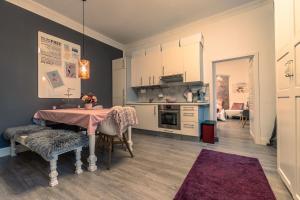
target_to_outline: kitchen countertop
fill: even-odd
[[[128,102],[125,104],[130,105],[190,105],[194,106],[209,105],[209,103],[207,102],[198,102],[200,103],[195,102],[191,103],[185,102],[167,103],[168,102],[151,102],[153,103],[147,102]]]

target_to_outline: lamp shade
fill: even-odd
[[[89,79],[90,77],[90,62],[89,60],[81,59],[83,60],[79,60],[79,78],[82,79]]]

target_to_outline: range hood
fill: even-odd
[[[165,83],[178,82],[183,82],[183,74],[174,74],[176,75],[163,76],[161,77],[161,81]]]

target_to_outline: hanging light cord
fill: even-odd
[[[83,43],[83,58],[85,58],[85,1],[87,0],[82,0],[83,2],[83,39],[82,37]]]

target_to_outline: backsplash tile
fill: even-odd
[[[201,88],[201,86],[191,86],[182,85],[178,86],[173,86],[157,88],[148,88],[138,89],[136,90],[137,98],[137,102],[149,102],[150,99],[153,99],[153,102],[166,102],[166,98],[170,97],[172,98],[176,98],[176,102],[186,102],[186,99],[183,94],[186,90],[190,88],[194,94],[194,96],[193,101],[196,102],[197,100],[197,90]],[[159,98],[158,96],[159,94],[163,94],[163,98]],[[207,99],[209,95],[207,92],[205,99],[209,100]],[[209,92],[209,89],[206,90]]]

